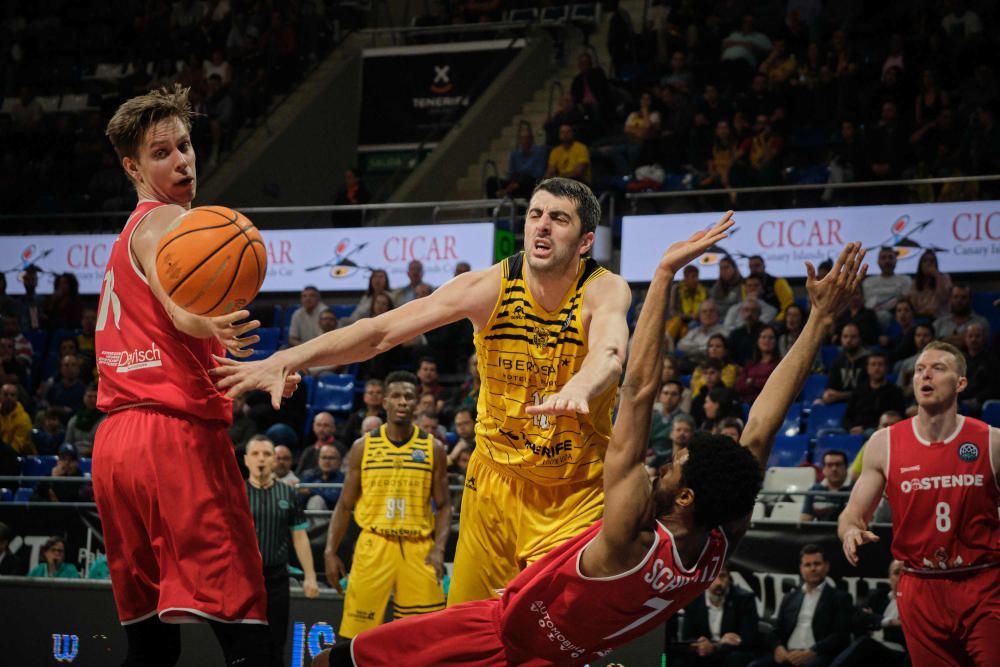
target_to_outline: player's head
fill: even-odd
[[[261,434],[250,437],[246,444],[244,458],[244,462],[252,477],[259,479],[268,479],[276,470],[276,449],[274,444],[268,436]]]
[[[132,98],[119,107],[108,124],[106,134],[111,142],[127,175],[141,197],[188,207],[196,195],[196,154],[190,138],[190,132],[193,113],[188,98],[189,89],[177,85],[172,91],[165,88]]]
[[[807,544],[800,550],[799,559],[799,566],[800,574],[805,584],[814,587],[822,583],[826,578],[829,572],[830,567],[829,563],[820,547],[814,544]]]
[[[694,434],[686,447],[674,450],[674,461],[665,467],[654,493],[657,516],[664,516],[676,513],[688,514],[696,527],[706,530],[751,514],[762,480],[758,462],[747,448],[741,446],[728,437],[699,431]]]
[[[934,410],[954,408],[959,393],[965,389],[968,383],[966,376],[967,365],[964,355],[953,345],[940,341],[933,341],[924,347],[917,359],[914,369],[913,384],[914,395],[920,408]]]
[[[530,200],[525,225],[525,255],[532,270],[544,273],[560,273],[576,262],[580,256],[586,256],[592,248],[595,232],[601,213],[600,204],[589,187],[575,180],[557,177],[544,180],[535,187]]]
[[[419,385],[419,381],[415,375],[406,371],[394,371],[386,377],[383,405],[388,422],[396,425],[403,426],[412,424],[415,409],[418,401],[417,392]]]

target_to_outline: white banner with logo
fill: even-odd
[[[268,274],[262,292],[300,291],[307,284],[328,292],[366,290],[371,269],[386,269],[392,289],[407,285],[407,266],[414,258],[424,264],[424,282],[437,287],[452,277],[457,263],[467,261],[474,270],[486,268],[493,263],[494,225],[490,222],[446,225],[290,230],[261,230],[268,252]],[[24,294],[20,277],[25,267],[32,264],[40,268],[38,293],[51,293],[54,276],[68,271],[77,276],[82,294],[98,294],[109,254],[117,235],[42,235],[36,236],[0,236],[0,267],[8,281],[8,294]]]
[[[714,280],[718,275],[718,260],[728,254],[734,258],[743,274],[747,275],[747,261],[750,256],[761,254],[771,275],[787,277],[805,277],[804,261],[809,260],[816,266],[826,258],[835,258],[846,243],[859,240],[866,248],[876,250],[882,246],[894,247],[898,253],[897,274],[915,274],[921,253],[928,249],[936,251],[940,270],[950,273],[1000,272],[1000,201],[973,201],[953,203],[745,211],[737,211],[730,236],[697,260],[702,280]],[[721,213],[627,216],[623,217],[621,259],[622,275],[631,282],[649,282],[659,259],[669,245],[715,223]],[[878,272],[873,253],[869,257],[870,271]]]

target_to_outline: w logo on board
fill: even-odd
[[[65,634],[53,634],[53,657],[60,662],[73,662],[77,656],[78,652],[78,636]]]

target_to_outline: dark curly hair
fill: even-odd
[[[689,456],[683,466],[680,483],[694,491],[694,519],[697,526],[706,530],[751,514],[763,481],[759,463],[748,449],[734,442],[730,437],[698,431],[693,436],[687,448]]]
[[[580,234],[586,234],[595,231],[601,217],[601,207],[599,201],[588,186],[572,179],[557,177],[542,180],[534,189],[532,195],[540,191],[545,191],[557,197],[569,199],[576,205],[578,215],[581,221],[582,230]]]
[[[414,374],[408,371],[392,371],[384,380],[384,385],[387,389],[391,383],[408,383],[412,384],[416,387],[420,387],[420,381]]]

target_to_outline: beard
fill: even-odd
[[[676,491],[668,489],[664,489],[659,486],[654,488],[652,496],[654,507],[656,517],[664,516],[671,513],[676,497]]]
[[[527,262],[532,271],[539,274],[561,274],[579,258],[572,249],[568,248],[555,247],[550,257],[546,259],[540,259],[534,258],[530,251],[525,253]]]

